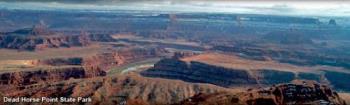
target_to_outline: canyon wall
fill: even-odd
[[[163,79],[149,78],[144,77],[134,74],[128,74],[130,75],[125,75],[109,76],[101,78],[97,78],[81,79],[72,81],[68,81],[58,82],[50,84],[39,84],[35,86],[22,90],[16,91],[17,92],[2,91],[2,95],[10,97],[18,97],[22,96],[31,97],[53,97],[57,96],[76,97],[88,97],[92,98],[92,102],[87,104],[111,105],[126,102],[132,102],[138,99],[140,103],[134,105],[146,104],[151,105],[160,104],[170,104],[175,102],[179,102],[196,94],[201,93],[212,93],[226,91],[230,91],[224,88],[212,85],[204,84],[196,84],[188,83],[180,81]],[[59,103],[53,103],[56,104],[61,104]]]
[[[270,70],[266,69],[262,70],[243,70],[231,68],[227,68],[215,65],[208,64],[194,61],[188,62],[176,59],[164,59],[156,63],[154,67],[147,70],[141,72],[141,75],[149,77],[156,77],[172,79],[177,79],[190,82],[201,83],[208,83],[226,87],[238,86],[243,85],[270,85],[282,83],[288,83],[292,81],[301,79],[306,80],[312,80],[324,83],[328,83],[336,89],[342,90],[349,91],[350,87],[347,85],[348,83],[346,80],[349,79],[349,74],[345,73],[337,72],[328,72],[327,70],[325,74],[321,73],[305,72],[298,72],[275,70]],[[342,79],[346,79],[345,81],[337,81],[341,78]]]
[[[160,48],[156,48],[150,47],[152,48],[133,48],[121,49],[117,51],[106,52],[100,53],[95,54],[95,55],[83,57],[73,57],[65,58],[67,57],[56,58],[52,58],[36,60],[32,60],[30,63],[35,66],[62,66],[66,65],[75,66],[82,66],[86,69],[91,70],[99,70],[108,71],[110,68],[123,65],[126,64],[140,60],[151,58],[163,57],[165,53],[167,53],[168,52],[164,49]]]
[[[105,71],[107,71],[113,67],[118,66],[119,66],[132,62],[149,58],[161,57],[166,53],[165,49],[159,48],[131,48],[129,49],[123,49],[116,51],[104,53],[101,53],[94,56],[84,58],[82,61],[82,65],[87,68],[92,69],[101,69]]]
[[[327,71],[326,70],[325,76],[328,81],[330,81],[330,82],[333,87],[333,88],[345,91],[350,91],[350,74],[337,72]]]
[[[191,82],[209,83],[221,86],[228,87],[232,85],[239,84],[256,84],[257,82],[247,71],[243,70],[237,70],[210,65],[198,62],[190,62],[189,64],[183,61],[175,59],[164,59],[155,64],[154,68],[141,72],[142,76],[157,77],[167,78],[174,79],[178,79]]]
[[[298,83],[284,84],[279,84],[275,86],[262,89],[252,89],[242,93],[238,94],[223,92],[208,94],[198,94],[179,103],[174,105],[200,105],[204,104],[213,105],[327,105],[331,104],[336,105],[346,105],[346,101],[339,97],[338,93],[334,91],[327,86],[312,82],[309,81],[305,82]]]
[[[76,66],[78,67],[63,67],[43,68],[36,68],[34,69],[17,71],[7,72],[0,73],[0,87],[4,87],[0,89],[0,90],[7,89],[23,89],[27,86],[35,84],[51,82],[56,82],[70,79],[89,78],[98,76],[102,76],[106,75],[104,71],[99,71],[87,70],[82,67]]]
[[[74,57],[70,58],[53,58],[47,59],[37,60],[33,60],[32,64],[35,65],[46,65],[55,66],[70,65],[81,65],[83,61],[83,58],[79,57]]]
[[[277,50],[261,48],[254,46],[249,46],[245,47],[239,46],[228,46],[224,45],[222,46],[214,46],[211,50],[221,51],[229,53],[235,53],[244,58],[256,60],[268,60],[265,58],[269,58],[273,60],[278,61],[282,63],[288,63],[296,65],[309,66],[320,65],[335,66],[339,67],[350,68],[350,58],[348,57],[338,57],[339,51],[336,50],[338,49],[333,49],[332,48],[331,53],[328,54],[323,52],[330,52],[328,51],[318,50],[312,51],[312,53],[306,51],[290,49],[281,49]]]
[[[21,50],[27,50],[31,51],[36,50],[42,50],[48,48],[55,48],[66,47],[81,46],[85,46],[89,45],[90,42],[89,39],[83,36],[79,35],[62,35],[42,36],[35,36],[17,35],[1,35],[0,38],[0,48],[16,49]]]
[[[296,79],[296,74],[292,72],[283,71],[273,70],[256,70],[258,71],[253,71],[257,80],[259,84],[273,84],[286,83],[290,82],[295,79]]]

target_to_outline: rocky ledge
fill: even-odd
[[[71,35],[73,36],[65,35],[59,35],[45,36],[47,37],[41,36],[29,36],[11,35],[1,35],[0,38],[0,48],[4,48],[22,50],[26,50],[30,51],[37,50],[43,50],[47,48],[57,48],[66,47],[82,46],[86,46],[90,44],[89,40],[86,37],[78,35]]]
[[[313,80],[319,82],[325,83],[329,83],[335,89],[345,91],[349,91],[350,88],[346,80],[349,80],[349,74],[344,72],[328,71],[322,71],[321,73],[313,72],[299,72],[284,70],[286,71],[280,70],[269,69],[249,70],[240,68],[230,68],[218,65],[216,65],[195,61],[191,61],[189,62],[177,59],[163,59],[154,65],[154,67],[147,70],[141,72],[141,75],[148,77],[155,77],[162,78],[183,80],[184,81],[198,83],[207,83],[214,84],[219,86],[228,87],[240,86],[255,85],[270,85],[282,83],[289,83],[294,80],[304,79],[307,80]],[[337,79],[341,78],[346,81],[337,81],[336,77]]]
[[[104,71],[84,69],[84,67],[75,66],[73,67],[56,67],[36,68],[31,68],[28,70],[15,71],[7,72],[0,73],[0,86],[2,91],[11,90],[20,90],[25,89],[29,86],[35,84],[56,82],[65,80],[74,79],[85,78],[89,78],[107,75]]]
[[[41,23],[41,24],[33,26],[32,28],[22,29],[17,30],[13,32],[9,32],[5,33],[2,35],[0,35],[0,48],[4,48],[22,50],[32,51],[37,50],[43,50],[49,48],[73,47],[80,46],[86,46],[92,43],[91,42],[90,36],[88,33],[84,32],[78,35],[68,35],[60,33],[53,32],[48,29],[44,23]]]
[[[230,91],[224,88],[212,85],[204,84],[196,84],[188,83],[181,81],[162,79],[151,78],[147,78],[140,76],[136,74],[127,74],[129,75],[124,75],[108,76],[99,78],[79,79],[74,80],[70,80],[48,84],[43,84],[31,85],[31,87],[25,89],[12,92],[8,91],[0,91],[4,96],[11,97],[54,97],[58,96],[67,97],[87,97],[91,98],[91,102],[85,104],[92,105],[109,105],[127,103],[127,105],[162,105],[175,103],[190,97],[196,94],[203,93],[214,93],[224,91]],[[63,103],[49,103],[54,104],[60,105]],[[71,103],[74,104],[80,104],[85,105],[82,103]]]
[[[223,92],[208,94],[204,94],[200,93],[179,103],[174,105],[218,105],[216,104],[223,105],[346,105],[345,101],[339,97],[338,93],[330,89],[328,86],[319,84],[315,82],[307,81],[300,82],[286,84],[279,84],[271,87],[256,89],[250,89],[246,92],[244,92],[237,94]]]

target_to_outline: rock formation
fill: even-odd
[[[18,30],[13,32],[5,33],[6,34],[0,36],[0,48],[16,49],[21,50],[31,50],[29,51],[38,50],[42,50],[48,48],[57,48],[66,47],[83,46],[87,46],[91,43],[90,40],[89,35],[86,33],[82,33],[79,35],[66,35],[49,31],[43,24],[36,25],[31,29],[26,29]]]
[[[310,105],[330,104],[337,105],[346,105],[345,101],[338,96],[338,93],[332,90],[328,86],[311,81],[293,81],[293,83],[287,84],[280,84],[264,88],[255,88],[240,92],[234,91],[228,88],[219,87],[214,85],[205,84],[187,83],[182,81],[156,78],[151,78],[143,77],[133,73],[130,73],[126,75],[117,75],[98,78],[78,79],[67,80],[59,82],[54,82],[51,84],[46,84],[43,82],[25,86],[27,87],[11,88],[11,89],[16,91],[7,91],[9,87],[0,89],[1,95],[9,97],[53,97],[57,96],[76,97],[89,97],[92,101],[86,104],[114,104],[127,103],[130,105],[166,105],[170,104],[177,105],[211,105],[215,104],[226,105],[283,105],[287,104]],[[62,104],[60,103],[52,103],[55,104]],[[84,104],[82,101],[80,104]]]
[[[158,77],[174,79],[178,79],[191,82],[210,83],[221,86],[228,87],[232,85],[239,84],[255,84],[257,83],[255,79],[248,72],[244,70],[226,68],[218,66],[210,65],[198,62],[190,62],[190,65],[185,62],[180,60],[174,59],[164,59],[155,64],[154,68],[152,68],[148,70],[141,73],[144,76],[154,77]]]
[[[54,48],[67,47],[80,46],[84,46],[88,45],[88,41],[83,41],[84,37],[83,39],[82,36],[64,36],[58,35],[45,37],[39,36],[27,36],[9,35],[4,35],[0,36],[0,48],[5,48],[23,50],[31,50],[29,51],[38,50],[42,50],[48,48]]]
[[[101,69],[105,71],[108,71],[111,67],[115,66],[119,66],[135,61],[149,58],[162,57],[166,52],[164,49],[160,48],[126,48],[128,49],[123,49],[116,51],[101,53],[91,57],[87,57],[83,59],[82,64],[83,66],[88,68],[91,69]]]
[[[20,71],[6,72],[0,73],[0,87],[2,87],[0,90],[6,91],[7,90],[15,90],[20,89],[18,90],[24,89],[28,86],[35,84],[42,83],[46,83],[50,82],[51,83],[70,79],[87,78],[95,77],[98,76],[102,76],[106,75],[105,72],[101,71],[96,71],[86,70],[82,67],[55,67],[51,68],[47,67],[49,68],[35,68],[31,70],[24,70]]]
[[[211,85],[203,84],[196,84],[186,83],[181,81],[161,79],[149,78],[142,77],[135,74],[129,74],[127,75],[119,75],[110,77],[96,78],[92,78],[84,80],[76,80],[52,83],[53,84],[38,84],[29,88],[28,88],[14,92],[5,91],[1,91],[5,96],[12,97],[18,97],[22,96],[31,97],[53,97],[57,96],[78,97],[88,97],[92,98],[92,102],[87,104],[106,104],[108,105],[122,103],[124,102],[137,104],[148,104],[152,105],[157,104],[170,104],[175,102],[179,102],[196,94],[201,93],[212,93],[224,91],[230,91],[224,88]]]
[[[223,45],[225,46],[214,46],[211,50],[222,51],[227,53],[231,53],[238,54],[242,57],[255,60],[266,60],[270,59],[281,62],[282,63],[288,63],[296,65],[305,65],[309,66],[320,65],[337,66],[339,67],[350,68],[350,58],[346,57],[340,57],[336,55],[333,55],[325,54],[320,51],[311,51],[311,53],[308,49],[307,51],[303,50],[287,49],[269,49],[253,46],[246,47],[238,46],[229,46]]]
[[[233,58],[235,57],[217,55],[213,56],[210,54],[203,54],[196,56],[192,57],[191,60],[186,60],[189,58],[179,59],[164,59],[155,64],[154,67],[147,70],[141,72],[141,75],[148,77],[156,77],[181,80],[189,82],[200,83],[207,83],[214,84],[219,86],[228,87],[242,86],[253,85],[270,85],[282,83],[288,83],[294,80],[302,79],[318,81],[324,83],[328,83],[338,90],[344,90],[349,91],[348,83],[346,82],[349,78],[349,73],[346,72],[316,71],[320,68],[307,68],[299,67],[294,65],[282,64],[269,63],[265,61],[254,61],[238,60],[242,58]],[[345,81],[336,81],[341,78]],[[209,61],[204,61],[205,58]]]
[[[48,27],[45,23],[45,22],[41,20],[39,23],[39,24],[33,26],[33,27],[30,34],[33,35],[48,35],[53,34],[48,28]]]
[[[185,52],[187,51],[177,51],[175,52],[174,53],[174,54],[172,58],[177,59],[179,59],[191,56],[197,55],[200,53],[197,53],[189,51]]]
[[[35,65],[44,65],[55,66],[70,65],[82,65],[83,59],[84,58],[78,57],[74,57],[70,58],[55,58],[45,59],[37,60],[33,60],[32,64]]]
[[[212,105],[216,104],[225,105],[291,105],[289,104],[296,105],[294,104],[301,105],[346,105],[345,101],[339,97],[339,95],[328,87],[324,85],[319,84],[315,82],[307,81],[306,83],[305,81],[300,83],[284,84],[279,84],[275,86],[261,89],[250,89],[246,92],[239,93],[239,94],[226,93],[220,92],[222,93],[202,94],[198,94],[175,105]]]

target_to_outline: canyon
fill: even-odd
[[[103,105],[117,104],[138,105],[236,105],[317,105],[322,104],[345,105],[349,104],[350,80],[349,62],[350,58],[347,33],[349,33],[349,24],[344,22],[344,18],[277,16],[273,15],[204,13],[153,13],[133,11],[94,12],[60,11],[4,10],[0,9],[0,24],[2,24],[0,28],[0,96],[15,98],[20,97],[32,98],[49,97],[84,98],[91,99],[91,102],[84,102],[72,103],[68,102],[38,103],[40,104]],[[28,105],[33,103],[20,103]]]

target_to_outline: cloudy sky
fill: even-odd
[[[168,12],[197,12],[220,13],[232,13],[255,14],[261,14],[284,15],[311,16],[350,16],[350,2],[346,1],[275,1],[246,1],[210,0],[203,1],[199,0],[186,0],[188,1],[172,0],[153,1],[135,0],[128,1],[124,0],[120,1],[121,0],[0,0],[0,9],[14,9],[37,10],[70,10],[81,11],[104,12],[110,12],[122,10],[138,10],[145,11]]]

